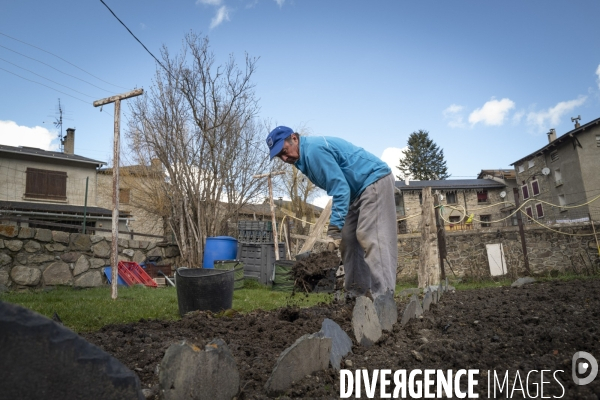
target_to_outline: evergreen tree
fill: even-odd
[[[402,174],[397,176],[398,180],[407,178],[417,180],[442,180],[449,177],[443,152],[428,136],[429,131],[420,130],[417,132],[413,132],[408,139],[408,148],[403,151],[404,158],[400,159],[400,163],[398,168]]]

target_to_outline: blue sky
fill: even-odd
[[[432,139],[443,149],[451,178],[474,178],[481,169],[509,168],[511,163],[547,144],[547,131],[552,127],[560,135],[574,128],[570,118],[580,115],[582,125],[600,116],[600,1],[390,1],[310,0],[104,0],[157,58],[163,44],[173,53],[179,52],[185,33],[190,30],[207,35],[219,62],[224,62],[231,53],[241,64],[245,53],[260,58],[254,80],[260,103],[260,117],[291,127],[307,126],[313,135],[330,135],[344,138],[395,164],[411,132],[421,129],[428,130]],[[0,2],[0,144],[56,149],[57,143],[54,122],[59,97],[64,110],[64,128],[76,127],[75,153],[110,163],[113,137],[113,107],[93,108],[92,101],[136,88],[150,88],[156,66],[154,60],[98,0],[59,0],[51,2],[23,0]],[[122,102],[122,117],[125,122],[129,108]]]

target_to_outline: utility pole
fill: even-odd
[[[143,94],[143,89],[137,89],[132,91],[99,100],[93,103],[94,107],[102,106],[111,103],[115,102],[114,119],[114,132],[113,155],[113,199],[112,222],[112,251],[111,255],[112,275],[112,291],[111,296],[114,301],[117,297],[118,265],[118,225],[119,203],[119,165],[120,143],[120,102],[125,99],[141,95]]]
[[[529,268],[529,264],[525,237],[522,219],[522,214],[519,208],[520,205],[518,188],[513,188],[514,197],[515,201],[515,206],[518,211],[517,214],[517,218],[522,247],[524,258],[524,265],[527,275],[531,277],[531,273]]]
[[[276,171],[278,172],[273,172],[265,174],[258,175],[254,175],[253,178],[257,179],[267,177],[268,180],[269,198],[272,220],[272,225],[274,245],[275,258],[278,262],[279,258],[279,249],[277,237],[277,232],[276,219],[275,208],[273,200],[272,180],[272,176],[280,175],[285,174],[285,171]]]
[[[437,236],[440,265],[441,280],[445,280],[446,276],[444,266],[444,261],[447,257],[447,250],[446,245],[445,230],[444,225],[441,219],[440,215],[439,204],[440,206],[439,197],[439,193],[434,196],[434,205],[436,225]]]

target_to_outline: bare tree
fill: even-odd
[[[181,55],[171,57],[166,47],[161,50],[162,62],[166,70],[157,69],[153,87],[131,104],[131,116],[127,135],[135,161],[141,165],[151,165],[150,160],[158,159],[163,166],[165,178],[159,190],[161,201],[157,201],[156,213],[164,213],[169,226],[179,246],[183,265],[193,267],[201,264],[206,237],[226,234],[228,221],[235,220],[238,210],[245,204],[260,197],[264,190],[262,182],[253,180],[252,175],[266,172],[269,164],[266,151],[261,140],[265,134],[256,120],[258,106],[251,78],[255,71],[257,59],[245,56],[245,68],[240,68],[232,57],[223,65],[215,66],[215,55],[210,50],[208,38],[191,33],[186,35]]]

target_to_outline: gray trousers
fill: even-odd
[[[398,252],[397,243],[397,229],[394,190],[395,179],[391,173],[367,187],[360,197],[351,204],[342,231],[342,244],[340,249],[345,272],[345,290],[358,296],[365,294],[369,289],[374,299],[388,290],[395,291]]]

